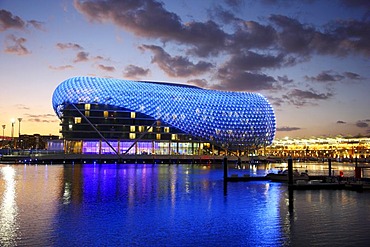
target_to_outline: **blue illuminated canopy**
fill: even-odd
[[[101,104],[124,108],[134,112],[145,114],[202,140],[211,142],[227,148],[237,148],[241,146],[252,146],[270,145],[275,136],[276,126],[275,115],[273,109],[265,97],[258,93],[221,91],[204,89],[197,87],[171,83],[146,82],[106,78],[86,77],[74,77],[64,81],[55,89],[52,99],[53,108],[60,119],[65,105],[72,104]]]

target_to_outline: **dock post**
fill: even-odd
[[[361,169],[362,168],[358,167],[358,159],[356,156],[355,161],[355,178],[357,179],[361,179]]]
[[[227,156],[225,156],[223,160],[224,174],[224,180],[226,181],[228,177],[228,165]]]
[[[332,175],[331,159],[332,158],[328,158],[328,166],[329,172],[328,170],[329,174],[329,177],[333,176]]]
[[[238,161],[237,162],[238,168],[241,168],[241,162],[242,164],[241,160],[241,159],[242,158],[238,157]]]
[[[294,207],[293,188],[293,161],[291,157],[289,157],[288,160],[288,182],[289,200],[289,213],[292,214],[293,212]]]
[[[289,157],[288,160],[288,185],[292,185],[293,183],[293,161],[291,157]]]

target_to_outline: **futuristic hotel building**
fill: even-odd
[[[66,153],[103,154],[177,154],[186,155],[223,154],[225,150],[236,151],[242,154],[271,144],[274,138],[276,126],[275,117],[273,109],[266,99],[261,94],[245,92],[232,92],[209,90],[193,86],[169,83],[137,81],[89,77],[74,77],[66,80],[59,85],[54,92],[52,99],[53,108],[61,121],[61,132],[64,138],[64,148]]]

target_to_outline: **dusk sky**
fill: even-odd
[[[258,92],[264,95],[274,107],[277,121],[276,138],[291,137],[370,135],[370,0],[249,0],[163,0],[87,0],[83,1],[55,0],[0,0],[0,35],[1,45],[0,68],[0,125],[6,125],[5,136],[11,136],[11,118],[22,118],[21,134],[59,135],[59,121],[52,109],[51,98],[54,90],[62,81],[75,76],[92,76],[139,80],[166,81],[195,85],[209,89]],[[18,136],[18,121],[15,125],[15,136]]]

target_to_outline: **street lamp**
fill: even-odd
[[[15,144],[14,143],[14,128],[15,120],[13,117],[11,120],[12,127],[11,132],[11,140],[12,144],[11,145]]]
[[[18,149],[20,147],[20,143],[21,143],[20,137],[21,131],[20,132],[21,128],[21,124],[22,118],[17,118],[19,123],[18,139]]]
[[[22,120],[22,118],[18,118],[19,124],[19,130],[18,135],[20,138],[20,133],[21,133],[20,129],[20,125]]]
[[[5,137],[4,133],[6,125],[2,125],[3,133],[2,142],[2,146],[4,146],[4,139]]]

